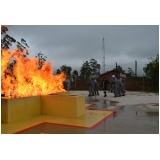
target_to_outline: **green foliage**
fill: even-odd
[[[83,63],[81,68],[80,71],[80,76],[81,76],[83,80],[88,80],[89,77],[93,75],[95,76],[99,76],[100,74],[100,63],[99,65],[95,59],[91,59],[89,62],[87,61]]]
[[[86,63],[85,61],[83,65],[82,63],[82,66],[80,70],[80,76],[81,76],[83,80],[88,79],[91,74],[91,69],[88,61],[86,61]]]
[[[28,54],[29,55],[27,48],[29,48],[29,47],[26,42],[22,37],[21,39],[21,43],[17,41],[12,37],[7,34],[8,30],[8,28],[6,26],[2,25],[1,28],[1,49],[6,49],[6,50],[10,49],[10,45],[11,47],[13,43],[16,43],[17,51],[21,51],[25,53],[23,55],[25,58]],[[17,61],[15,57],[13,56],[8,63],[8,68],[11,72],[12,74],[14,66],[15,65]],[[7,73],[7,70],[5,74],[6,74],[6,75],[10,73]]]
[[[117,68],[117,72],[124,73],[125,73],[125,69],[124,71],[120,65],[118,65]],[[116,68],[112,69],[115,70],[116,70]]]
[[[61,74],[61,73],[60,69],[57,69],[56,74]]]
[[[131,68],[127,68],[129,69],[127,71],[130,76],[135,76],[135,74]]]
[[[62,65],[60,68],[61,72],[63,72],[68,76],[72,75],[71,74],[72,68],[71,67],[66,65]]]
[[[45,56],[40,52],[39,52],[36,57],[36,59],[37,57],[39,61],[38,62],[38,69],[41,69],[43,65],[46,60],[47,57]]]
[[[78,77],[78,71],[76,70],[75,69],[72,73],[72,77],[74,81],[76,81]]]
[[[8,28],[6,26],[2,25],[1,28],[1,48],[4,49],[9,49],[10,47],[10,45],[11,47],[13,43],[16,43],[17,51],[20,51],[26,53],[22,55],[25,57],[28,55],[29,55],[27,48],[29,48],[28,43],[27,45],[26,39],[25,41],[22,37],[21,40],[21,42],[17,41],[15,41],[17,40],[7,34],[8,30]],[[37,57],[39,61],[38,65],[38,69],[41,69],[43,65],[46,60],[46,58],[48,57],[44,56],[41,52],[37,54],[36,59]],[[15,60],[13,56],[12,59],[8,65],[10,70],[13,71],[13,65],[16,64],[16,58]]]
[[[99,65],[95,59],[91,59],[89,63],[91,71],[91,75],[100,75],[100,63]]]
[[[154,81],[155,83],[159,83],[159,56],[158,53],[156,58],[151,58],[153,57],[149,58],[149,63],[147,64],[146,65],[143,69],[147,77]]]
[[[76,70],[75,69],[72,73],[72,77],[78,77],[78,71]]]
[[[29,47],[26,41],[22,38],[21,37],[21,42],[16,41],[15,39],[7,34],[8,30],[8,28],[6,26],[2,25],[1,28],[1,48],[4,49],[9,49],[10,47],[10,45],[11,47],[13,43],[17,43],[16,44],[17,49],[21,51],[25,51],[26,54],[23,55],[25,56],[29,54],[27,48],[29,48]]]
[[[4,49],[8,49],[11,48],[9,47],[13,45],[11,44],[16,42],[16,40],[12,37],[11,37],[7,34],[8,28],[6,26],[2,25],[1,28],[1,48]]]

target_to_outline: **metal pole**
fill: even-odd
[[[104,72],[105,74],[105,46],[104,37],[103,40],[103,55],[104,53],[103,58],[103,62]]]
[[[117,61],[116,63],[116,79],[117,77]]]
[[[144,91],[144,74],[143,76],[143,93]]]
[[[135,61],[135,77],[137,77],[137,61]]]

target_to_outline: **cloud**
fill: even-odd
[[[83,63],[83,61],[88,61],[93,58],[100,64],[103,72],[103,68],[102,63],[104,56],[102,46],[102,38],[105,37],[105,49],[106,69],[113,69],[116,62],[121,65],[125,64],[126,68],[131,66],[128,64],[132,64],[134,67],[135,60],[140,61],[147,62],[149,57],[155,57],[159,52],[159,29],[158,25],[108,25],[32,25],[20,25],[16,26],[8,26],[10,35],[18,39],[23,38],[27,41],[30,48],[30,56],[34,56],[40,51],[47,56],[47,61],[51,61],[56,69],[65,64],[72,67],[72,70],[76,69],[79,70]],[[143,72],[143,69],[140,70]]]

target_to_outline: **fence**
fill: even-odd
[[[159,83],[156,83],[150,80],[145,77],[134,77],[130,78],[127,78],[126,81],[126,90],[131,91],[138,91],[151,92],[149,91],[155,92],[159,92]],[[76,85],[73,81],[71,84],[71,90],[88,90],[88,83],[86,82],[76,82]],[[101,90],[102,89],[100,84],[102,83],[100,81],[99,84],[99,90]]]

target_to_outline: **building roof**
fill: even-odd
[[[116,76],[117,75],[122,77],[131,76],[129,74],[125,73],[122,74],[120,71],[113,70],[109,70],[111,71],[108,71],[100,75],[100,77],[106,76],[109,75],[115,75]]]

